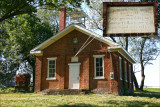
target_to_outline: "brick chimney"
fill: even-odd
[[[59,32],[65,28],[66,22],[66,7],[65,6],[61,6],[60,8],[59,17]]]

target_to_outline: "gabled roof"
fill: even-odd
[[[104,43],[109,45],[110,46],[115,46],[120,45],[116,43],[101,36],[97,34],[92,32],[92,31],[86,29],[78,25],[73,24],[69,26],[64,29],[56,34],[56,35],[53,36],[36,47],[29,52],[32,54],[36,54],[34,55],[42,54],[44,54],[40,51],[46,48],[47,47],[61,38],[72,31],[75,30],[79,31],[89,36],[93,37],[98,40]]]
[[[75,30],[79,31],[85,34],[106,44],[110,46],[108,47],[109,51],[118,51],[120,53],[132,63],[135,63],[135,61],[125,49],[118,44],[114,42],[99,35],[93,32],[82,27],[78,25],[72,24],[61,31],[59,32],[55,35],[51,37],[47,40],[42,43],[30,51],[31,54],[33,54],[37,56],[39,56],[43,55],[43,51],[41,51],[50,45],[66,35],[72,31]]]

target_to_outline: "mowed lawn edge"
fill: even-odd
[[[12,107],[35,107],[39,106],[39,107],[58,106],[86,106],[90,107],[90,106],[94,107],[99,106],[127,106],[125,107],[130,106],[132,107],[137,106],[160,106],[160,89],[145,89],[145,91],[143,92],[135,92],[135,94],[128,96],[121,96],[110,94],[97,94],[79,95],[45,95],[33,93],[12,93],[0,94],[0,106],[3,107],[7,107],[5,106]]]

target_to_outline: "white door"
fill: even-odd
[[[79,77],[80,67],[80,63],[70,63],[68,64],[69,66],[69,89],[79,89]]]

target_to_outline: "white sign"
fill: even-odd
[[[106,33],[109,34],[126,33],[153,33],[155,32],[154,15],[153,6],[129,6],[131,7],[123,6],[118,7],[114,6],[116,7],[108,7],[107,10],[107,26]]]

